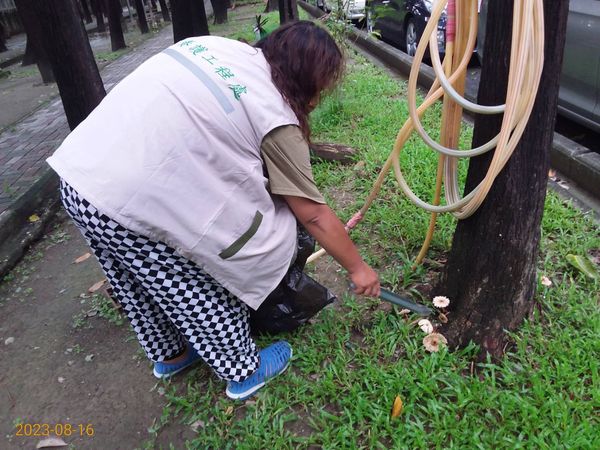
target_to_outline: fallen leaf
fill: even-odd
[[[14,337],[10,337],[6,339],[4,343],[5,345],[9,345],[13,343],[15,340],[15,338]]]
[[[399,311],[399,314],[402,315],[408,315],[410,312],[411,311],[407,309],[403,309]]]
[[[205,427],[205,425],[204,421],[200,420],[197,420],[190,425],[192,429],[194,432],[198,432],[199,429]]]
[[[40,220],[40,217],[36,214],[31,214],[33,215],[29,216],[28,221],[32,223],[36,222]]]
[[[65,378],[63,377],[58,377],[57,380],[59,383],[63,383],[65,380]]]
[[[77,264],[82,262],[88,259],[91,255],[92,254],[88,252],[80,256],[73,261],[74,264]]]
[[[38,442],[36,446],[36,449],[55,447],[60,447],[69,445],[66,442],[60,438],[55,437],[51,437],[51,438],[44,439]]]
[[[600,273],[598,270],[587,256],[568,254],[566,257],[567,261],[574,267],[584,274],[590,278],[597,280],[600,280]]]
[[[95,355],[94,354],[90,354],[86,356],[85,359],[86,362],[91,362],[93,359]]]
[[[403,407],[403,403],[400,397],[401,396],[396,396],[394,401],[393,404],[391,412],[391,417],[394,418],[398,417],[402,413]]]
[[[88,292],[93,293],[99,290],[105,284],[106,280],[107,279],[102,279],[104,280],[99,281],[93,285],[88,289]]]
[[[234,407],[232,406],[230,406],[226,409],[225,414],[227,415],[231,415],[233,413],[234,409]]]

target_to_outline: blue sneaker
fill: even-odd
[[[258,369],[244,381],[238,382],[229,382],[226,390],[226,394],[229,398],[239,400],[244,400],[250,397],[267,383],[271,379],[285,371],[289,364],[292,356],[292,348],[286,341],[280,341],[260,351],[260,365]]]
[[[187,358],[177,363],[155,362],[153,372],[154,376],[160,379],[165,379],[170,377],[178,373],[200,360],[201,358],[190,343],[187,344],[188,354]]]

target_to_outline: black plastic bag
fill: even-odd
[[[251,331],[255,334],[268,333],[272,334],[281,332],[292,331],[304,324],[322,309],[337,298],[326,288],[307,275],[303,271],[307,258],[314,252],[315,240],[304,228],[299,226],[297,240],[298,249],[296,259],[278,286],[267,298],[257,310],[250,310],[250,321]]]

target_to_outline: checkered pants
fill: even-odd
[[[61,180],[60,190],[63,204],[91,247],[113,289],[116,298],[122,306],[146,354],[152,361],[157,362],[172,358],[183,352],[188,341],[220,378],[231,381],[242,381],[256,370],[259,360],[258,351],[250,335],[249,314],[246,306],[194,263],[176,253],[174,249],[161,242],[156,242],[132,232],[101,213],[65,182]]]

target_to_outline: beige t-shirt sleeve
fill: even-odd
[[[287,125],[275,129],[266,135],[261,146],[261,152],[268,174],[270,189],[271,194],[288,195],[308,198],[318,203],[325,204],[325,201],[315,184],[311,168],[309,147],[299,128],[293,125]]]

